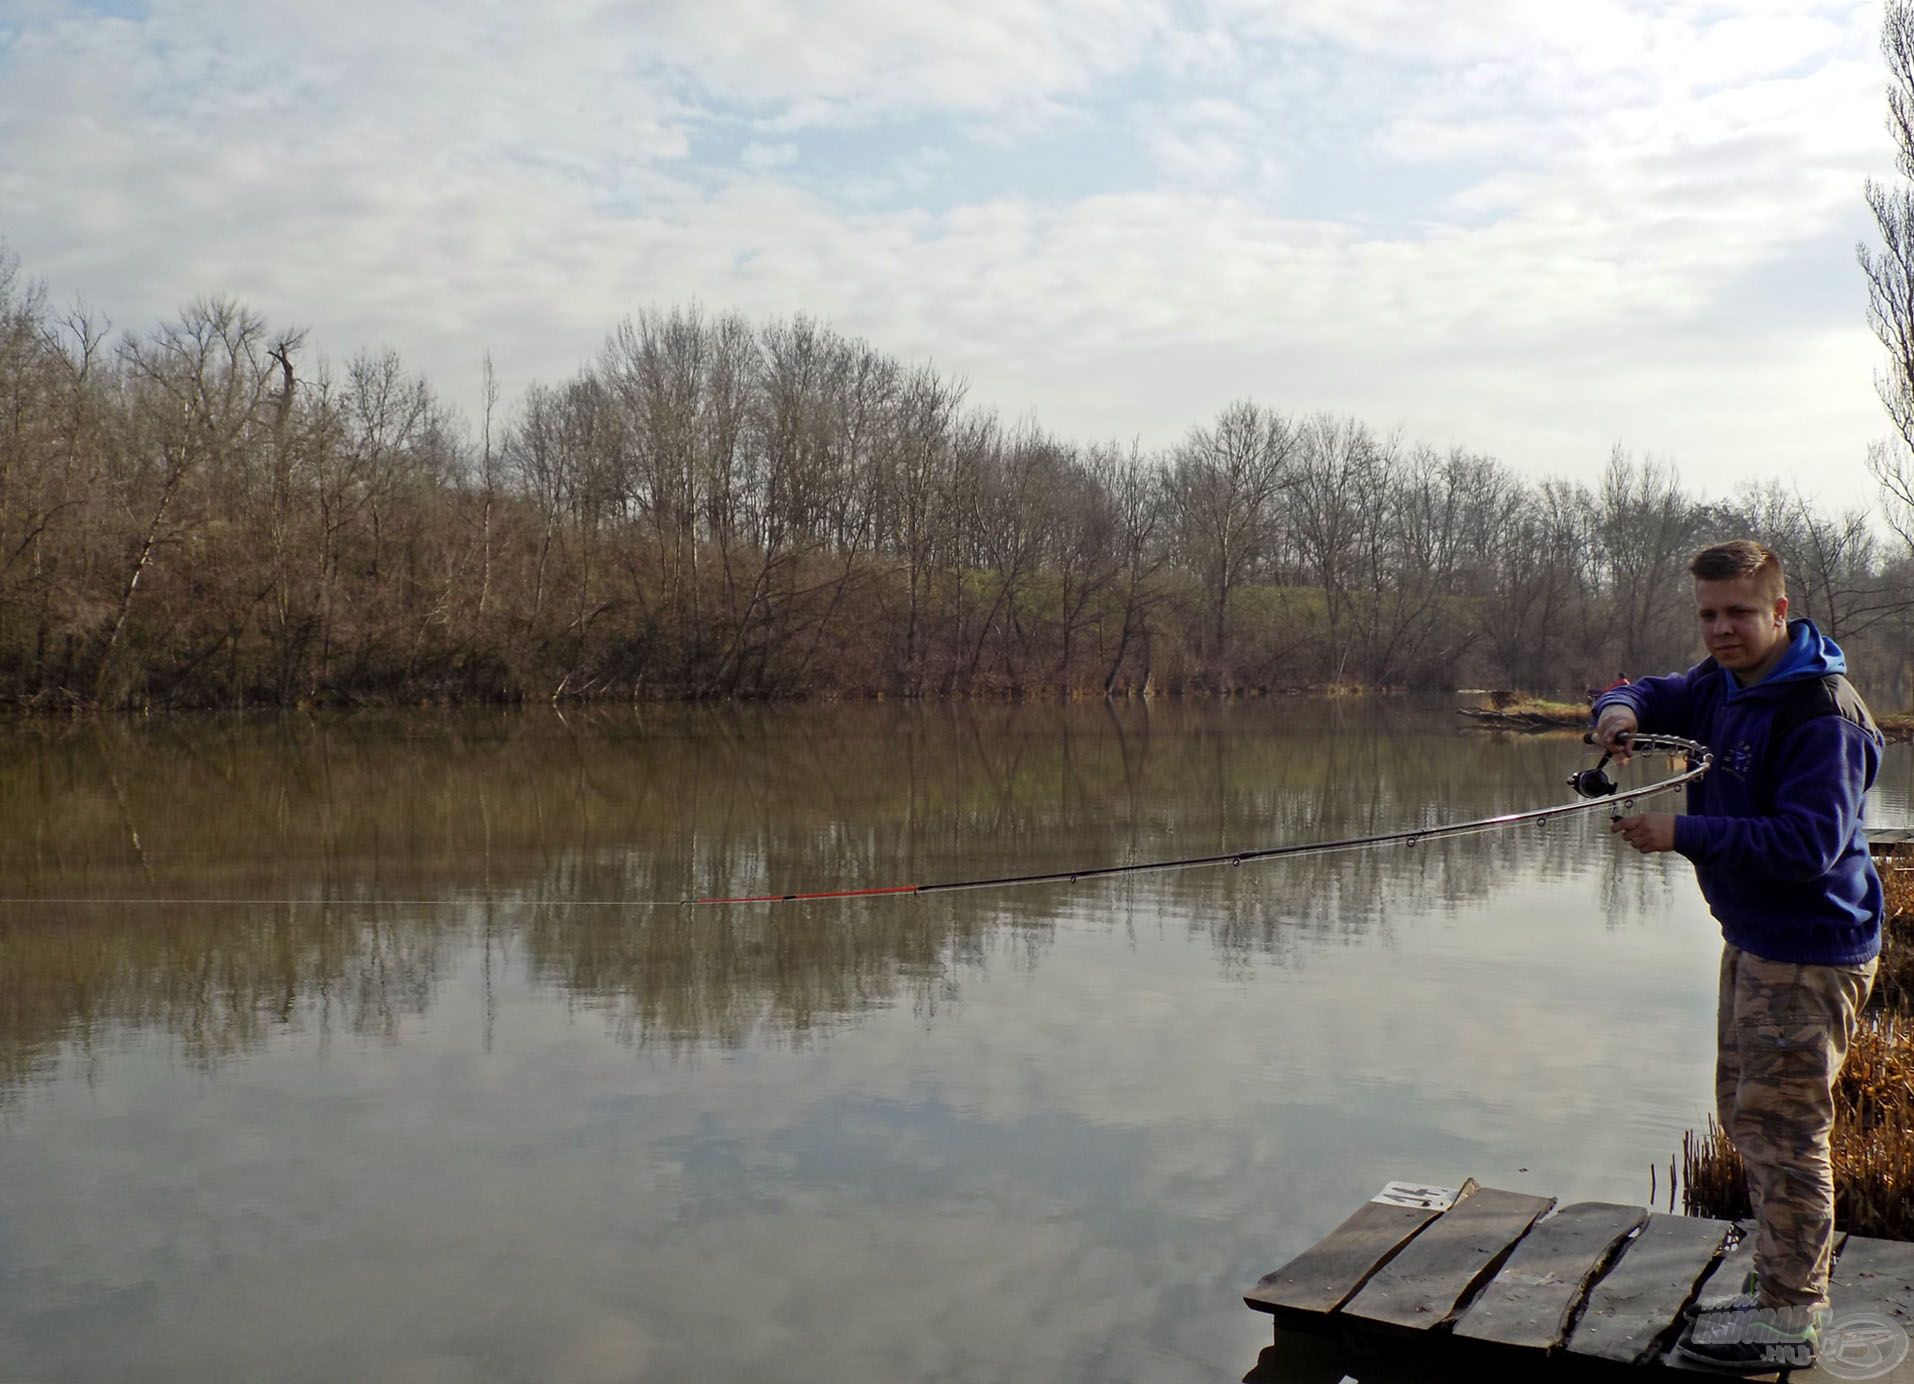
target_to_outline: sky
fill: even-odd
[[[340,0],[298,6],[207,0],[0,0],[0,240],[60,303],[82,298],[122,329],[150,328],[199,294],[235,296],[333,359],[390,348],[470,416],[488,350],[506,396],[579,370],[628,313],[692,303],[761,320],[801,313],[968,382],[970,400],[1076,440],[1171,445],[1238,398],[1293,414],[1346,413],[1407,440],[1494,454],[1524,475],[1594,480],[1614,446],[1668,461],[1703,495],[1776,478],[1838,505],[1873,502],[1865,452],[1888,429],[1872,383],[1884,356],[1868,329],[1855,244],[1872,238],[1863,182],[1893,175],[1875,2],[1642,0],[581,0],[561,4]]]

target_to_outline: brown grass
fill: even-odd
[[[1890,922],[1898,921],[1914,925],[1914,851],[1904,846],[1896,849],[1895,853],[1877,860],[1884,886],[1886,909]]]
[[[1858,1030],[1837,1090],[1833,1156],[1838,1226],[1851,1233],[1878,1238],[1914,1241],[1914,1032],[1903,1018],[1872,1013]],[[1691,1214],[1733,1220],[1751,1215],[1741,1158],[1711,1115],[1704,1130],[1684,1136],[1682,1159],[1684,1209]]]
[[[1479,726],[1492,729],[1540,730],[1565,729],[1585,729],[1589,723],[1588,704],[1552,701],[1517,692],[1496,692],[1489,695],[1490,706],[1484,707],[1458,707],[1457,711]]]
[[[1881,861],[1889,915],[1875,992],[1853,1042],[1837,1088],[1833,1155],[1838,1225],[1852,1234],[1914,1241],[1914,868],[1914,858]],[[1741,1159],[1711,1116],[1704,1130],[1685,1135],[1681,1159],[1684,1209],[1690,1214],[1731,1220],[1750,1215]]]
[[[1901,854],[1878,861],[1886,895],[1886,919],[1880,963],[1870,1004],[1872,1009],[1914,1016],[1914,854],[1903,848]]]
[[[1568,724],[1581,725],[1589,721],[1589,706],[1586,702],[1573,703],[1523,696],[1497,708],[1512,714],[1534,715],[1558,719]]]

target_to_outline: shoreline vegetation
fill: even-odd
[[[1480,728],[1510,731],[1537,732],[1587,729],[1590,721],[1589,704],[1555,701],[1518,694],[1491,693],[1492,706],[1485,707],[1459,707],[1456,711]],[[1903,743],[1914,739],[1914,712],[1876,714],[1876,723],[1888,743]]]
[[[1838,1230],[1856,1235],[1914,1241],[1914,850],[1903,846],[1877,860],[1887,892],[1887,916],[1878,976],[1837,1087],[1833,1154]],[[1737,1220],[1751,1215],[1740,1157],[1711,1115],[1703,1130],[1687,1133],[1680,1156],[1681,1200],[1685,1214]]]
[[[1586,730],[1590,722],[1588,700],[1577,703],[1558,701],[1528,695],[1530,694],[1485,693],[1491,704],[1485,707],[1459,706],[1456,711],[1480,728],[1529,732]]]
[[[1582,480],[1530,478],[1494,456],[1392,436],[1353,418],[1233,402],[1169,447],[1073,441],[970,400],[967,385],[802,316],[764,322],[676,306],[624,318],[576,376],[504,397],[487,360],[475,418],[465,418],[390,351],[336,360],[229,299],[201,299],[160,325],[124,332],[82,307],[58,310],[0,246],[0,704],[33,711],[890,698],[1006,698],[1603,685],[1623,671],[1678,667],[1693,637],[1680,589],[1686,555],[1721,533],[1756,535],[1787,555],[1797,607],[1847,648],[1859,682],[1884,705],[1905,705],[1914,686],[1914,550],[1881,538],[1866,510],[1833,513],[1774,483],[1711,499],[1684,489],[1672,464],[1615,449]]]

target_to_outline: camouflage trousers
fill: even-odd
[[[1720,972],[1716,1085],[1718,1119],[1743,1159],[1756,1225],[1756,1267],[1763,1306],[1818,1306],[1826,1304],[1834,1226],[1834,1191],[1831,1162],[1834,1087],[1878,967],[1876,961],[1853,967],[1772,962],[1727,944]]]

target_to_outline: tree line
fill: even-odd
[[[1696,646],[1684,600],[1684,559],[1700,542],[1747,533],[1773,543],[1789,561],[1795,606],[1844,643],[1875,696],[1904,702],[1914,606],[1914,541],[1770,483],[1712,500],[1686,490],[1672,466],[1615,449],[1594,481],[1524,479],[1494,457],[1419,444],[1348,418],[1235,402],[1168,449],[1071,441],[971,402],[963,383],[802,317],[764,322],[685,307],[645,311],[618,324],[591,365],[504,405],[487,361],[480,417],[466,422],[389,351],[328,363],[305,339],[224,298],[194,302],[170,322],[118,337],[85,309],[56,310],[13,258],[0,255],[0,698],[32,706],[245,706],[439,700],[1127,694],[1326,686],[1564,688],[1683,665]]]

